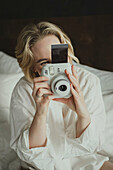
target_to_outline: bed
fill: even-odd
[[[35,23],[44,20],[52,22],[59,25],[69,36],[71,38],[74,48],[76,56],[79,58],[80,62],[79,66],[84,68],[98,76],[100,80],[103,98],[107,117],[105,133],[106,139],[99,154],[107,155],[113,163],[113,31],[112,33],[113,27],[113,16],[111,15],[109,16],[80,16],[76,17],[54,18],[35,19],[17,20],[4,20],[0,21],[0,26],[1,24],[0,31],[0,170],[19,170],[20,166],[20,161],[18,157],[15,152],[11,149],[9,145],[10,137],[10,122],[9,118],[10,102],[12,92],[16,84],[23,75],[21,70],[14,55],[14,50],[16,43],[16,39],[21,29],[28,23],[33,22]]]

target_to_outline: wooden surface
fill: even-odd
[[[69,36],[72,41],[73,47],[74,45],[75,54],[79,59],[82,64],[85,64],[99,69],[113,71],[113,15],[106,15],[98,16],[94,15],[96,16],[85,16],[69,17],[59,18],[61,17],[56,18],[36,19],[29,19],[23,20],[25,19],[17,20],[1,20],[0,23],[0,50],[3,51],[12,56],[14,56],[14,51],[16,44],[16,40],[19,33],[23,27],[27,24],[32,22],[35,23],[42,21],[49,21],[54,23],[61,27],[64,31]]]

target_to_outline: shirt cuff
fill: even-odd
[[[93,117],[91,117],[91,122],[79,138],[72,138],[66,137],[66,142],[67,146],[70,146],[68,152],[70,152],[76,156],[79,156],[92,153],[97,152],[100,150],[103,140],[104,136],[102,132],[95,127],[97,127],[95,118]]]
[[[33,148],[29,149],[29,128],[24,131],[21,135],[18,140],[17,147],[17,153],[21,160],[22,160],[28,163],[29,165],[30,163],[33,167],[37,167],[40,168],[45,167],[50,164],[51,160],[52,161],[48,151],[49,137],[48,139],[49,131],[48,125],[46,125],[47,129],[47,142],[45,147],[41,147]]]

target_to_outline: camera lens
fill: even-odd
[[[62,91],[66,91],[67,90],[67,86],[65,85],[61,85],[60,87],[59,85],[59,90]]]

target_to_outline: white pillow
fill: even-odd
[[[0,122],[8,121],[9,117],[9,113],[10,101],[12,93],[13,90],[15,86],[19,80],[23,75],[23,73],[18,73],[20,74],[0,74]]]
[[[9,122],[9,110],[10,112],[9,108],[0,108],[0,123]]]
[[[10,74],[21,73],[22,72],[21,68],[20,68],[16,58],[14,58],[5,53],[1,51],[0,52],[0,73],[5,73]]]
[[[0,74],[0,83],[1,81],[0,86],[0,108],[8,108],[10,105],[10,101],[12,92],[16,84],[23,75],[23,73],[18,73],[20,74]]]
[[[102,92],[103,95],[107,94],[113,91],[113,72],[107,71],[102,70],[90,67],[85,65],[79,64],[77,64],[78,66],[83,68],[91,72],[97,76],[100,80],[100,81]]]

